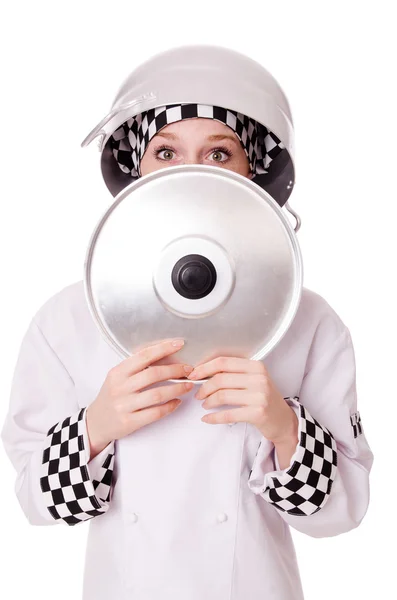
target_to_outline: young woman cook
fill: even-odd
[[[357,406],[354,351],[349,330],[324,298],[304,287],[296,318],[281,341],[264,362],[224,356],[197,366],[178,364],[152,367],[155,362],[179,351],[177,340],[167,340],[144,349],[122,361],[101,336],[88,310],[82,280],[61,290],[37,311],[24,337],[15,369],[9,411],[0,437],[17,472],[16,495],[31,525],[77,524],[90,519],[85,570],[83,600],[133,599],[146,600],[302,600],[303,594],[290,526],[312,537],[335,536],[359,526],[369,504],[369,476],[374,457],[365,438]],[[84,142],[102,134],[102,174],[113,196],[134,179],[168,166],[199,163],[230,169],[259,183],[283,205],[291,192],[294,183],[292,121],[287,100],[275,79],[259,64],[236,52],[212,46],[188,46],[168,51],[149,60],[133,72],[121,87],[111,112]],[[192,380],[209,379],[197,389],[193,383],[165,383],[186,376]],[[237,407],[207,412],[222,405]],[[339,576],[330,568],[330,577]]]

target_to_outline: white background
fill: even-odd
[[[82,277],[85,253],[91,232],[112,199],[100,176],[99,154],[95,143],[83,150],[79,144],[108,111],[120,83],[141,61],[167,48],[188,43],[211,43],[236,49],[261,62],[279,80],[291,104],[296,134],[296,186],[289,202],[303,220],[298,236],[305,266],[304,285],[322,295],[338,313],[351,332],[356,353],[359,408],[365,433],[376,458],[371,475],[371,504],[360,528],[336,537],[316,539],[293,531],[306,600],[395,598],[396,518],[396,351],[396,245],[395,241],[396,193],[396,40],[393,2],[314,1],[188,2],[90,2],[4,2],[2,5],[0,48],[2,81],[1,104],[1,297],[2,330],[0,419],[5,417],[12,374],[22,336],[32,316],[49,296]],[[1,564],[0,595],[11,598],[39,597],[43,600],[79,598],[81,594],[87,524],[76,528],[29,526],[12,490],[16,473],[0,447],[2,547],[7,550]]]

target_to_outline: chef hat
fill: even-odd
[[[217,106],[202,104],[183,103],[179,104],[170,104],[145,111],[129,119],[116,129],[110,138],[110,147],[120,169],[133,177],[140,177],[140,162],[150,141],[162,128],[171,123],[190,118],[209,118],[217,120],[227,125],[233,130],[240,141],[248,159],[251,171],[254,175],[266,173],[270,163],[285,147],[279,139],[268,129],[251,118],[235,111]]]

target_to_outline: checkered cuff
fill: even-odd
[[[40,483],[46,506],[55,520],[61,519],[69,525],[73,525],[104,513],[109,509],[114,460],[114,441],[109,446],[109,450],[104,461],[95,472],[95,477],[90,478],[87,460],[89,455],[89,448],[85,448],[86,432],[86,407],[52,426],[47,433],[45,440],[42,459]]]
[[[271,504],[279,510],[292,515],[310,515],[315,513],[323,507],[329,497],[337,469],[337,445],[332,433],[326,428],[321,426],[318,422],[299,401],[298,397],[284,399],[294,409],[298,417],[299,428],[298,433],[298,443],[289,467],[285,469],[263,474],[255,459],[250,476],[249,486],[254,492],[259,493]],[[261,483],[255,488],[256,480],[261,477]],[[261,442],[256,457],[258,461],[262,443]],[[251,481],[251,475],[254,471],[254,475]]]

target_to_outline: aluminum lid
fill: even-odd
[[[182,362],[193,365],[221,356],[235,356],[261,360],[274,349],[291,325],[299,306],[303,280],[302,258],[295,231],[277,202],[262,188],[249,179],[227,169],[204,165],[182,165],[162,169],[140,178],[122,190],[96,226],[89,243],[84,266],[84,287],[90,311],[104,338],[124,359],[141,348],[167,338],[185,338],[185,345],[180,351],[155,364]]]

